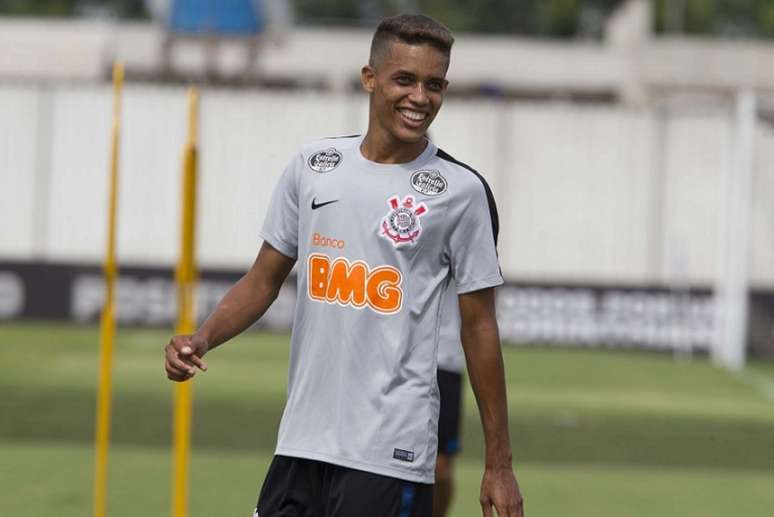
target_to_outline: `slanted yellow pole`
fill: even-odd
[[[113,119],[110,167],[109,205],[107,250],[103,267],[105,280],[105,301],[101,316],[99,377],[96,418],[94,479],[94,517],[102,517],[106,516],[107,461],[110,433],[112,392],[112,364],[115,333],[115,282],[117,275],[117,268],[115,254],[115,234],[118,179],[118,165],[121,119],[121,97],[124,75],[123,64],[115,63],[113,67]]]
[[[178,320],[176,334],[190,334],[194,332],[196,323],[194,304],[195,285],[198,277],[194,259],[197,169],[198,92],[194,87],[188,91],[189,115],[188,137],[184,152],[180,258],[176,272],[176,278],[178,289]],[[192,380],[175,384],[175,397],[173,443],[172,516],[177,517],[188,517],[188,478],[189,468],[192,402]]]

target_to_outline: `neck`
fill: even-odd
[[[407,163],[413,161],[426,149],[428,142],[425,137],[416,142],[408,143],[397,140],[387,133],[374,131],[370,127],[361,144],[360,149],[361,153],[367,160],[378,163],[391,164]]]

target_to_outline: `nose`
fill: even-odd
[[[412,102],[418,105],[424,105],[428,103],[429,99],[424,85],[421,82],[416,84],[414,88],[412,88],[409,98]]]

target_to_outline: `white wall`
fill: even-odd
[[[755,144],[756,148],[755,173],[753,177],[752,191],[751,238],[751,277],[754,285],[774,286],[774,198],[774,142],[774,126],[770,122],[760,126]]]
[[[37,169],[36,156],[36,141],[39,101],[38,91],[17,88],[5,88],[0,95],[0,249],[3,257],[26,257],[31,254],[35,246],[36,202]]]
[[[651,109],[453,100],[445,105],[432,130],[434,140],[453,156],[476,167],[489,180],[498,201],[501,220],[501,260],[506,276],[513,279],[642,284],[669,283],[710,285],[715,271],[720,180],[732,134],[727,111],[661,116]],[[52,90],[0,87],[0,257],[99,262],[104,254],[110,119],[110,88],[98,86],[58,87]],[[299,144],[314,137],[362,132],[366,118],[366,98],[361,96],[205,90],[202,97],[200,163],[199,257],[202,266],[248,267],[259,245],[257,235],[274,183]],[[124,264],[173,264],[177,255],[181,156],[185,133],[186,90],[132,85],[124,94],[118,250]],[[751,275],[756,285],[774,287],[774,226],[771,210],[774,193],[774,130],[759,126],[752,217]]]
[[[52,129],[51,156],[51,168],[49,174],[49,194],[45,205],[48,210],[47,242],[44,251],[44,256],[53,260],[69,260],[90,261],[104,253],[107,203],[107,188],[111,106],[108,88],[86,87],[77,89],[55,91],[50,124]],[[122,210],[126,207],[125,196],[122,192],[118,200]],[[41,149],[37,152],[46,153],[47,149]]]
[[[652,173],[649,127],[651,120],[646,112],[606,108],[523,106],[511,107],[510,167],[505,176],[504,190],[509,205],[502,225],[509,235],[503,242],[502,254],[509,258],[504,267],[507,276],[526,276],[540,280],[560,278],[575,280],[594,278],[598,281],[648,282],[656,275],[648,249],[653,220],[650,202]]]
[[[712,282],[717,270],[717,248],[719,240],[719,208],[722,198],[720,192],[724,167],[728,166],[732,136],[730,120],[721,114],[709,115],[698,115],[688,114],[670,121],[665,128],[664,163],[668,187],[665,191],[664,204],[664,253],[662,257],[662,266],[668,276],[677,281],[687,273],[690,278],[706,283]]]

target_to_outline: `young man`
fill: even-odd
[[[279,429],[277,449],[259,497],[255,515],[262,517],[426,517],[431,515],[433,474],[437,444],[438,395],[435,374],[440,310],[450,277],[457,281],[462,333],[471,384],[478,400],[486,442],[485,471],[480,491],[483,515],[523,516],[522,500],[512,468],[502,359],[495,316],[493,287],[502,283],[495,248],[497,221],[492,194],[480,176],[428,142],[424,135],[443,103],[452,37],[446,28],[425,16],[404,15],[383,20],[374,36],[369,64],[362,69],[362,83],[369,96],[369,126],[365,136],[326,139],[304,146],[288,166],[275,191],[261,235],[265,240],[251,269],[229,292],[194,336],[174,336],[166,348],[166,369],[169,379],[182,382],[206,366],[201,356],[250,326],[267,310],[297,260],[298,298],[292,333],[287,402]]]

